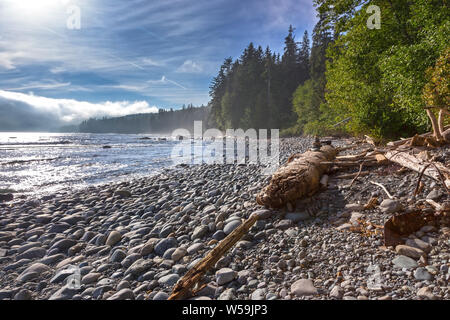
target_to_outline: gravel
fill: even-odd
[[[449,200],[439,184],[426,177],[421,178],[425,188],[415,199],[411,200],[417,181],[417,173],[409,171],[399,172],[400,167],[392,165],[371,168],[370,175],[357,179],[350,188],[351,179],[336,179],[331,175],[326,189],[287,208],[272,210],[258,205],[254,197],[270,178],[261,174],[261,165],[207,165],[170,167],[156,176],[59,193],[50,198],[22,199],[18,197],[1,207],[0,222],[0,299],[105,300],[141,299],[148,300],[167,300],[176,282],[208,252],[252,214],[257,214],[261,218],[242,239],[203,277],[207,285],[199,294],[202,299],[234,300],[265,299],[294,300],[327,299],[360,300],[449,299],[450,264],[449,247],[450,228],[443,224],[431,224],[405,237],[403,247],[383,247],[383,235],[379,233],[360,233],[353,229],[362,220],[381,226],[393,215],[421,206],[428,210],[426,199]],[[282,140],[280,161],[284,163],[291,154],[306,151],[311,145],[312,139],[291,138]],[[378,197],[379,206],[365,211],[364,206],[371,197]],[[396,199],[389,199],[381,188],[367,182],[371,180],[383,184]],[[341,154],[356,153],[369,146],[362,145]],[[354,140],[334,140],[333,145],[346,145]],[[350,167],[347,173],[359,171]]]

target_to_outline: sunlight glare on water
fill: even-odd
[[[62,189],[76,188],[115,181],[119,181],[151,175],[157,173],[160,169],[171,165],[170,154],[175,141],[160,141],[157,136],[151,135],[90,134],[29,133],[19,133],[9,132],[0,134],[0,189],[11,189],[19,193],[50,194]],[[144,136],[153,138],[148,140],[140,139]]]

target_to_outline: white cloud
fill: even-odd
[[[0,52],[0,69],[12,70],[16,68],[15,62],[14,60],[23,56],[23,53],[19,51],[15,52],[14,52],[2,51],[4,52]],[[1,43],[0,41],[0,45],[1,47]]]
[[[36,111],[55,116],[64,123],[69,124],[76,124],[88,118],[97,117],[109,116],[113,117],[122,116],[139,113],[154,113],[158,112],[157,106],[151,106],[145,101],[122,101],[114,102],[108,101],[100,103],[92,103],[83,101],[79,101],[71,99],[58,99],[48,98],[31,94],[27,94],[8,91],[0,90],[0,97],[7,101],[14,109],[14,102],[25,103]]]
[[[182,73],[199,73],[203,72],[203,70],[202,66],[195,62],[191,60],[186,60],[177,70],[177,72]]]

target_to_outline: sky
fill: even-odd
[[[37,0],[0,0],[0,104],[7,105],[11,112],[17,106],[40,112],[53,112],[62,123],[73,124],[88,117],[124,115],[134,113],[156,112],[158,108],[181,108],[182,104],[206,105],[209,100],[209,84],[226,57],[238,58],[250,41],[265,48],[268,44],[274,52],[282,52],[284,38],[291,23],[295,28],[299,42],[305,30],[311,31],[317,19],[311,0]]]

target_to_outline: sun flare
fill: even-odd
[[[42,18],[49,15],[56,9],[62,7],[65,1],[63,0],[6,0],[6,3],[13,14],[19,17],[23,16],[30,17],[38,18]]]

